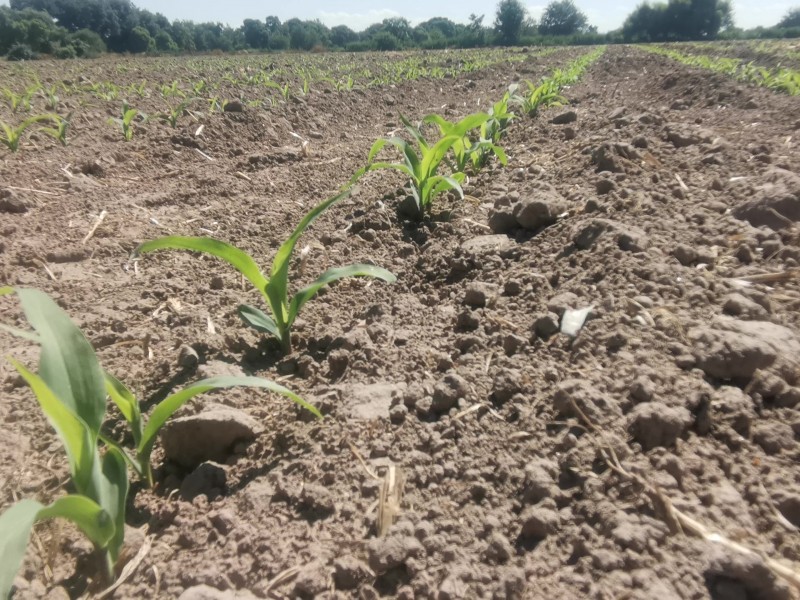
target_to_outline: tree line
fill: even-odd
[[[655,3],[643,2],[629,15],[621,29],[601,35],[572,0],[554,0],[548,4],[538,22],[528,14],[521,0],[499,0],[493,21],[485,22],[485,15],[470,15],[467,23],[457,23],[446,17],[435,17],[414,26],[403,17],[387,18],[358,32],[345,25],[328,27],[318,20],[290,19],[284,22],[272,15],[262,19],[246,19],[238,29],[219,23],[197,23],[179,20],[170,22],[164,15],[137,8],[130,0],[10,0],[10,7],[0,7],[0,54],[13,59],[30,59],[41,53],[62,58],[95,56],[105,51],[139,53],[184,53],[218,51],[344,50],[349,51],[377,50],[463,48],[497,45],[538,45],[705,40],[720,37],[800,37],[800,9],[794,9],[775,27],[745,32],[735,29],[730,0],[671,0]]]

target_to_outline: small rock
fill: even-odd
[[[498,371],[494,378],[492,388],[492,399],[496,402],[502,404],[508,401],[516,394],[522,391],[521,379],[522,379],[520,372],[514,369],[505,368]]]
[[[551,123],[560,125],[572,123],[577,121],[578,117],[577,112],[573,110],[569,110],[558,115],[551,119]]]
[[[180,346],[178,353],[178,365],[185,369],[190,369],[196,367],[199,362],[199,356],[196,350],[190,346],[185,344]]]
[[[243,103],[239,100],[232,100],[227,102],[224,106],[224,112],[235,113],[240,113],[244,112],[244,107]]]
[[[313,598],[317,597],[328,589],[328,574],[324,564],[319,561],[315,561],[305,564],[295,580],[293,589],[295,597],[302,598]]]
[[[760,446],[761,446],[765,453],[772,455],[780,453],[783,450],[790,450],[796,445],[794,431],[791,425],[785,423],[775,422],[769,422],[765,423],[758,423],[753,428],[753,441]]]
[[[763,318],[767,316],[767,311],[759,304],[741,294],[735,293],[726,296],[723,300],[723,313],[737,317],[743,317],[753,319]]]
[[[376,575],[380,575],[403,564],[410,558],[424,555],[425,551],[421,543],[413,536],[407,536],[391,535],[393,536],[371,539],[367,546],[369,565]]]
[[[300,504],[304,511],[314,513],[314,516],[321,518],[331,515],[335,512],[335,498],[332,492],[327,488],[321,485],[313,484],[305,484],[300,499]]]
[[[528,539],[541,540],[548,536],[557,532],[560,526],[560,517],[556,511],[542,507],[528,507],[521,513],[520,518],[522,523],[521,532],[522,537]]]
[[[478,308],[486,307],[499,294],[499,287],[495,284],[480,282],[472,282],[466,288],[464,300],[464,304]]]
[[[513,208],[509,206],[502,207],[496,207],[490,211],[488,219],[488,224],[491,230],[496,234],[504,234],[509,233],[517,228],[517,221],[513,213]]]
[[[749,380],[758,369],[764,369],[774,364],[780,355],[795,356],[800,352],[800,344],[791,329],[765,321],[744,321],[730,317],[720,316],[715,319],[711,327],[703,325],[689,331],[689,338],[693,343],[698,364],[709,376],[724,380]]]
[[[28,212],[28,206],[26,202],[11,190],[8,189],[0,191],[0,213],[23,214]]]
[[[437,600],[459,600],[468,597],[468,587],[461,578],[455,575],[449,575],[444,579],[439,588],[437,596],[436,595]]]
[[[610,179],[604,178],[597,180],[595,185],[597,194],[600,195],[605,195],[607,194],[616,188],[616,183]]]
[[[577,133],[575,129],[572,127],[566,127],[562,130],[562,134],[565,140],[569,141],[574,139],[577,137]]]
[[[740,583],[746,588],[747,598],[757,598],[761,600],[790,600],[793,594],[788,584],[765,564],[763,559],[756,553],[745,553],[715,545],[708,547],[706,555],[707,565],[705,572],[706,580],[715,584],[722,580],[732,580]]]
[[[740,244],[734,253],[734,255],[741,263],[746,264],[751,264],[754,259],[754,255],[752,249],[746,244]]]
[[[374,579],[374,575],[367,564],[350,555],[345,555],[334,560],[334,581],[337,589],[346,590],[351,590],[355,589],[362,583]]]
[[[537,317],[533,326],[535,334],[539,337],[546,339],[559,332],[560,328],[558,315],[551,312]]]
[[[631,398],[638,403],[649,402],[652,400],[655,392],[655,385],[649,377],[645,376],[639,376],[632,384],[629,391]]]
[[[759,106],[757,102],[753,99],[749,99],[744,105],[743,109],[751,110],[759,108]]]
[[[391,94],[387,94],[383,97],[383,101],[386,106],[393,106],[397,104],[397,101],[394,96],[390,95]]]
[[[673,256],[684,266],[688,266],[697,261],[697,252],[692,248],[684,244],[679,244],[673,251]]]
[[[671,407],[658,402],[638,404],[631,412],[630,416],[629,429],[633,437],[642,447],[645,452],[659,446],[668,447],[673,446],[682,433],[692,423],[692,417],[687,409],[680,407]]]
[[[552,197],[545,200],[533,199],[528,199],[522,200],[515,205],[513,211],[514,216],[518,225],[524,229],[532,231],[554,224],[557,220],[558,216],[566,211],[566,206],[560,198],[556,197]]]
[[[218,405],[212,405],[206,410],[196,415],[178,418],[168,421],[161,431],[161,441],[167,458],[189,469],[207,460],[224,463],[229,456],[234,445],[239,442],[252,440],[264,429],[260,424],[246,413],[234,408]]]
[[[223,494],[226,486],[227,478],[225,469],[222,465],[212,462],[206,462],[201,464],[184,479],[181,485],[180,490],[181,496],[187,500],[191,500],[202,494],[212,499]]]
[[[440,414],[448,411],[456,405],[459,399],[467,397],[470,391],[469,384],[463,377],[454,373],[449,373],[442,378],[434,387],[431,409]]]
[[[776,502],[776,506],[782,515],[791,523],[796,527],[800,528],[800,494],[794,493],[786,493],[786,495]]]
[[[490,536],[488,540],[488,545],[485,551],[484,555],[486,559],[494,563],[503,564],[507,562],[514,554],[514,549],[508,538],[498,531],[494,531]]]

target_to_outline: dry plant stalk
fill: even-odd
[[[402,471],[394,465],[390,465],[383,479],[383,483],[380,491],[377,520],[377,532],[379,537],[383,537],[388,531],[395,519],[401,512],[401,504],[403,491],[404,479]]]

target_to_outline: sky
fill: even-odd
[[[497,1],[477,0],[335,0],[307,0],[295,3],[264,2],[257,0],[226,0],[219,2],[198,2],[194,0],[133,0],[138,7],[163,14],[170,19],[223,22],[238,27],[246,17],[263,20],[267,15],[274,15],[284,21],[294,17],[302,19],[318,19],[329,26],[344,24],[357,31],[388,17],[403,16],[415,24],[435,16],[445,16],[457,22],[465,23],[471,13],[486,15],[483,23],[490,25],[494,17]],[[732,0],[736,25],[743,28],[774,25],[792,8],[800,4],[800,0]],[[577,6],[588,15],[590,24],[597,26],[600,33],[618,28],[641,0],[576,0]],[[530,14],[538,20],[547,4],[548,0],[523,0]],[[0,0],[0,5],[8,5],[8,0]]]

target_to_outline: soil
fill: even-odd
[[[326,418],[317,422],[285,400],[265,393],[233,390],[198,397],[180,415],[239,411],[258,427],[253,442],[233,444],[226,456],[187,466],[168,459],[157,445],[155,490],[134,485],[128,513],[127,557],[143,550],[135,571],[112,593],[115,598],[593,598],[790,599],[798,592],[768,567],[768,557],[796,571],[800,562],[800,293],[798,101],[626,47],[610,47],[579,83],[565,92],[571,105],[514,120],[503,143],[510,164],[491,166],[469,180],[464,201],[442,195],[430,220],[416,225],[397,218],[403,178],[391,172],[370,173],[347,199],[317,220],[300,243],[309,247],[297,285],[332,265],[366,261],[391,269],[399,279],[392,285],[362,280],[342,281],[305,306],[291,357],[282,358],[272,343],[240,324],[235,306],[258,298],[225,263],[183,252],[162,252],[131,262],[130,253],[140,242],[165,234],[210,235],[237,244],[265,265],[302,214],[338,189],[364,161],[373,140],[399,128],[399,113],[416,120],[431,111],[457,118],[495,101],[516,77],[535,79],[584,51],[575,49],[442,81],[421,80],[389,88],[311,95],[272,109],[200,116],[204,131],[188,120],[176,130],[149,122],[127,144],[105,121],[116,102],[85,109],[67,148],[40,138],[0,161],[0,281],[48,290],[84,329],[106,369],[130,384],[146,409],[178,386],[202,376],[244,372],[278,380],[321,408]],[[62,450],[30,392],[4,362],[0,408],[0,506],[28,496],[47,501],[66,490],[68,477]],[[40,526],[16,582],[16,598],[76,598],[102,590],[88,542],[62,522]],[[752,554],[698,536],[668,505],[723,537],[753,550]],[[2,353],[35,364],[35,350],[27,344],[3,335]],[[13,297],[2,300],[2,323],[24,324]],[[573,336],[560,333],[580,309],[590,309]],[[124,440],[124,427],[110,414],[109,433]],[[82,242],[103,210],[108,214],[89,241]],[[111,61],[94,66],[123,81]],[[43,77],[56,77],[58,66],[42,65]],[[310,141],[304,153],[291,131]],[[389,473],[398,484],[386,494]],[[201,450],[213,440],[195,437]]]

